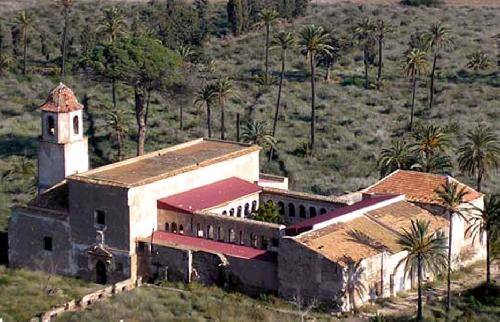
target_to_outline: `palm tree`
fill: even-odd
[[[467,68],[472,69],[475,71],[487,69],[488,68],[490,64],[490,60],[488,56],[482,51],[476,51],[467,57],[469,60],[467,64]]]
[[[330,36],[321,26],[310,25],[303,28],[300,33],[301,35],[300,44],[302,51],[309,59],[311,74],[311,123],[310,146],[312,152],[314,150],[315,140],[315,99],[316,95],[315,91],[316,61],[316,55],[321,52],[330,51],[334,49],[327,43]]]
[[[15,20],[21,31],[23,42],[24,47],[23,52],[23,75],[27,75],[27,55],[28,37],[29,33],[33,27],[35,20],[34,15],[30,12],[23,10],[17,16]]]
[[[406,62],[404,68],[404,72],[406,76],[411,79],[412,87],[412,93],[411,114],[410,119],[409,130],[411,131],[413,127],[414,112],[415,102],[415,98],[417,83],[417,78],[426,72],[428,65],[426,57],[426,52],[419,49],[414,49],[406,56]]]
[[[334,37],[330,37],[329,42],[328,44],[332,47],[332,51],[324,51],[320,53],[319,54],[319,63],[325,66],[326,68],[324,79],[326,82],[330,82],[331,74],[331,69],[333,65],[337,60],[339,56],[340,46],[340,40]]]
[[[497,200],[497,196],[491,195],[487,195],[484,199],[484,204],[483,209],[473,205],[473,212],[471,212],[469,222],[470,225],[466,231],[468,233],[470,232],[475,238],[479,238],[481,240],[484,235],[486,235],[486,249],[487,253],[486,260],[486,284],[487,288],[491,287],[491,263],[492,243],[500,237],[500,200]]]
[[[124,112],[118,109],[114,109],[107,112],[108,124],[113,131],[110,135],[116,140],[117,146],[117,158],[120,162],[123,158],[123,137],[127,134],[128,130],[124,117]]]
[[[188,62],[189,62],[191,58],[195,53],[193,49],[189,46],[187,46],[181,45],[176,51],[183,60],[183,61]]]
[[[450,29],[446,27],[440,23],[436,23],[431,25],[430,30],[423,35],[428,41],[429,48],[433,53],[433,60],[432,67],[430,75],[430,89],[429,104],[429,108],[432,108],[434,96],[435,78],[435,74],[437,59],[441,49],[449,48],[453,45],[453,41]]]
[[[429,155],[424,153],[418,153],[414,164],[410,168],[410,169],[423,172],[430,173],[444,174],[448,173],[453,168],[452,163],[450,157],[440,152]]]
[[[489,175],[489,172],[499,167],[500,163],[500,142],[495,134],[495,131],[489,127],[478,125],[477,127],[469,131],[467,135],[467,140],[458,150],[458,161],[460,170],[470,176],[476,176],[477,191],[481,191],[481,186],[483,179]]]
[[[98,23],[97,32],[106,38],[110,46],[112,46],[116,39],[121,35],[125,34],[126,25],[125,18],[121,10],[116,7],[109,8],[105,8],[102,13],[102,16]],[[112,95],[113,107],[116,111],[117,107],[116,82],[116,77],[112,76],[111,79]],[[113,65],[114,55],[110,54],[110,60],[111,66]],[[110,52],[113,53],[112,49]]]
[[[369,81],[368,70],[371,59],[371,53],[373,49],[375,42],[374,25],[369,18],[363,18],[357,25],[354,31],[354,37],[357,41],[361,48],[363,52],[363,57],[365,77],[365,89],[368,89],[369,85]]]
[[[450,138],[449,134],[440,127],[432,124],[427,125],[418,126],[413,133],[419,153],[423,153],[430,157],[437,152],[445,152],[450,144]]]
[[[270,135],[272,134],[267,131],[267,123],[264,121],[255,121],[253,120],[248,122],[244,125],[241,137],[243,142],[252,144],[256,144],[260,146],[265,149],[269,148],[276,149],[276,145],[277,141],[274,136]]]
[[[97,32],[103,36],[109,43],[113,43],[117,38],[125,33],[127,26],[124,15],[120,9],[116,7],[111,7],[103,9],[101,18],[98,23]]]
[[[231,81],[227,78],[219,78],[215,85],[216,94],[218,98],[221,114],[221,140],[225,140],[225,104],[229,96],[233,91],[233,86]]]
[[[65,75],[65,70],[66,66],[65,65],[66,59],[67,41],[68,21],[70,11],[73,4],[73,0],[60,0],[60,2],[62,6],[62,11],[64,22],[63,33],[62,37],[63,37],[61,46],[62,54],[62,61],[61,70],[62,76],[64,79]]]
[[[292,32],[281,32],[274,37],[272,44],[272,48],[279,48],[281,51],[281,69],[278,90],[277,100],[272,130],[272,136],[275,137],[276,135],[277,124],[279,116],[279,110],[281,99],[282,89],[284,77],[286,60],[286,56],[287,50],[294,46],[296,43],[296,39]],[[273,149],[270,150],[269,157],[269,161],[272,159]]]
[[[413,276],[416,274],[418,287],[417,316],[417,321],[423,321],[422,298],[422,281],[424,272],[431,272],[435,275],[439,274],[446,265],[447,262],[445,253],[446,249],[446,238],[442,232],[433,232],[429,230],[430,222],[416,219],[411,221],[411,226],[409,230],[404,229],[399,238],[398,243],[407,254],[397,265],[396,269],[404,263],[405,280],[407,274]]]
[[[378,19],[374,26],[374,30],[378,43],[378,61],[377,84],[377,89],[380,89],[382,75],[383,57],[383,48],[385,37],[387,33],[392,32],[393,28],[390,24],[382,19]]]
[[[200,104],[205,104],[206,106],[207,126],[208,136],[210,139],[212,135],[211,128],[211,105],[214,99],[217,94],[217,90],[213,84],[205,84],[197,93],[197,95],[195,99],[195,103]]]
[[[464,218],[462,211],[462,205],[464,202],[464,198],[468,193],[467,189],[465,185],[459,185],[459,182],[449,180],[440,188],[435,191],[448,216],[449,223],[448,244],[447,278],[447,302],[446,307],[448,312],[451,306],[451,281],[452,259],[452,249],[453,215],[457,215],[462,218]]]
[[[9,68],[13,62],[13,59],[9,56],[6,54],[0,53],[0,76],[3,76],[5,71],[5,70]]]
[[[381,155],[378,161],[378,166],[382,177],[398,169],[409,169],[412,161],[412,145],[404,140],[400,139],[392,142],[390,147],[382,149]]]
[[[268,61],[269,57],[270,39],[271,26],[275,24],[279,18],[279,14],[276,10],[264,8],[259,14],[260,21],[257,25],[265,28],[265,60],[264,64],[265,70],[264,81],[265,79],[266,84],[269,84],[269,66]]]

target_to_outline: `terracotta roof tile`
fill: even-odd
[[[397,242],[399,235],[404,229],[408,229],[412,219],[416,219],[429,220],[431,230],[441,229],[447,226],[447,220],[442,217],[433,215],[426,210],[406,201],[401,201],[389,205],[385,207],[367,212],[362,216],[347,222],[332,225],[297,238],[298,241],[329,259],[337,262],[342,265],[346,264],[347,259],[356,261],[376,255],[384,251],[392,253],[400,252],[401,248]]]
[[[427,173],[404,170],[398,170],[384,178],[372,186],[366,189],[364,192],[376,194],[383,193],[404,194],[409,201],[433,204],[441,204],[435,190],[440,188],[446,184],[447,180],[456,180],[447,176]],[[461,183],[460,184],[461,186],[465,186],[469,193],[465,196],[464,201],[469,202],[474,200],[482,196],[482,194],[467,186]]]
[[[50,92],[48,97],[46,101],[40,108],[44,111],[59,113],[66,113],[82,109],[83,107],[78,101],[72,90],[63,84],[61,83]]]

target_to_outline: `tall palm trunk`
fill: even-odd
[[[116,134],[117,140],[117,155],[118,161],[121,161],[123,158],[122,154],[123,144],[123,140],[122,133],[119,132],[119,130]]]
[[[330,62],[328,62],[326,68],[325,78],[325,82],[330,82],[331,69],[332,63]]]
[[[112,91],[112,99],[113,107],[116,111],[117,104],[116,93],[116,79],[114,78],[113,77],[111,81]]]
[[[410,122],[409,126],[409,130],[411,131],[413,127],[414,115],[415,97],[416,93],[416,87],[417,79],[416,75],[413,75],[412,78],[412,96],[411,111]]]
[[[277,124],[279,116],[279,110],[281,99],[282,88],[284,76],[285,68],[286,55],[286,51],[282,49],[281,58],[281,68],[277,100],[276,107],[273,122],[272,136],[275,137],[276,134]],[[274,150],[272,147],[270,150],[268,162],[272,159]]]
[[[490,250],[491,252],[490,245],[490,233],[488,232],[490,228],[488,229],[486,229],[486,287],[489,289],[491,286],[491,255]]]
[[[448,239],[448,261],[447,266],[448,264],[447,271],[447,295],[446,310],[449,311],[451,307],[451,282],[452,260],[452,243],[453,221],[452,223],[453,217],[451,212],[449,212],[449,222],[450,220]]]
[[[423,317],[422,296],[422,285],[421,287],[422,279],[422,262],[421,255],[418,255],[418,274],[417,278],[418,288],[418,292],[417,313],[417,321],[423,321]]]
[[[310,56],[311,80],[311,124],[310,143],[311,153],[314,149],[315,145],[315,53],[311,51]]]
[[[480,192],[481,192],[482,179],[483,179],[484,174],[484,170],[481,165],[479,159],[477,162],[478,173],[477,180],[477,191]]]
[[[377,87],[378,91],[380,89],[382,73],[383,57],[383,38],[381,37],[379,37],[378,46],[378,63],[377,82]]]
[[[61,49],[62,49],[62,62],[61,71],[63,79],[64,79],[66,72],[66,49],[67,39],[68,19],[68,10],[66,7],[63,14],[64,18],[63,37]]]
[[[223,98],[219,97],[219,101],[221,112],[221,140],[225,140],[225,103]]]
[[[365,83],[364,85],[365,89],[368,89],[369,85],[368,68],[368,56],[366,47],[363,51],[364,71],[365,69]]]
[[[429,105],[429,109],[431,109],[433,105],[434,95],[434,90],[435,74],[437,58],[438,52],[436,51],[433,58],[433,63],[431,72],[430,77],[430,86]]]
[[[23,33],[24,48],[23,49],[23,75],[26,75],[27,73],[27,39],[28,39],[27,35],[27,31],[25,30]]]
[[[208,102],[206,103],[207,111],[207,124],[208,136],[210,139],[212,135],[211,130],[211,109],[210,102]]]
[[[269,42],[270,28],[270,24],[266,25],[266,30],[265,49],[265,80],[267,86],[269,80],[268,67],[269,49]]]
[[[145,94],[144,89],[139,87],[140,86],[135,86],[134,90],[135,92],[135,108],[136,120],[138,128],[137,137],[137,155],[143,155],[144,153],[146,134],[147,107],[145,105]]]

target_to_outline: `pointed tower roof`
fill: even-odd
[[[82,109],[83,107],[78,101],[72,90],[62,83],[61,83],[50,92],[48,97],[46,101],[40,108],[44,111],[59,113],[66,113]]]

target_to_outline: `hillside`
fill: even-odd
[[[273,28],[273,32],[282,29],[298,32],[303,25],[311,23],[322,25],[340,38],[351,39],[353,26],[363,17],[384,18],[395,27],[395,31],[387,36],[385,47],[384,80],[381,90],[375,90],[376,66],[370,69],[371,89],[363,89],[363,68],[362,53],[356,45],[345,46],[332,70],[332,82],[323,81],[325,69],[318,66],[317,97],[318,114],[317,131],[317,150],[313,156],[304,155],[303,148],[309,137],[310,104],[309,69],[306,59],[297,48],[290,50],[285,76],[283,108],[277,131],[278,147],[277,158],[268,165],[266,155],[262,156],[262,171],[290,176],[293,189],[326,194],[337,194],[366,187],[379,177],[376,161],[382,148],[388,146],[391,140],[405,135],[411,98],[410,82],[402,75],[402,62],[412,34],[427,29],[430,24],[439,20],[451,28],[456,41],[453,49],[442,53],[438,63],[436,104],[431,111],[427,109],[426,82],[420,82],[417,93],[416,118],[420,122],[437,124],[457,130],[448,153],[453,157],[467,130],[480,122],[496,127],[500,119],[499,98],[499,75],[494,65],[484,71],[474,72],[466,68],[467,56],[476,50],[483,50],[494,62],[497,56],[496,38],[500,32],[500,9],[493,7],[477,7],[411,8],[398,5],[373,5],[340,4],[333,6],[316,6],[310,9],[310,15],[290,23],[282,23]],[[11,174],[10,180],[3,179],[0,188],[0,230],[5,227],[11,204],[28,200],[32,195],[38,135],[40,131],[38,106],[45,100],[48,91],[61,80],[43,62],[40,52],[40,34],[47,34],[52,57],[57,57],[61,21],[53,16],[60,11],[52,5],[41,5],[34,12],[37,17],[36,27],[31,38],[28,55],[32,71],[27,77],[19,76],[19,64],[0,77],[0,177]],[[213,59],[215,68],[207,77],[209,81],[224,75],[234,80],[235,89],[226,106],[229,139],[236,139],[235,116],[240,113],[243,122],[251,119],[271,122],[276,98],[277,86],[258,86],[253,77],[263,69],[264,34],[259,30],[236,38],[228,36],[225,7],[217,4],[210,8],[210,35],[203,48],[194,48],[205,59]],[[201,66],[194,66],[186,72],[190,86],[176,91],[156,93],[152,96],[146,150],[151,150],[205,135],[205,118],[203,107],[193,104],[194,93],[205,81]],[[117,159],[106,116],[111,100],[109,84],[77,70],[64,81],[82,98],[86,95],[88,106],[86,117],[87,133],[90,137],[91,161],[94,167]],[[97,3],[87,2],[74,7],[70,32],[72,36],[71,55],[77,55],[83,26],[95,26],[103,1]],[[128,131],[125,142],[126,155],[131,158],[135,151],[135,121],[133,113],[133,89],[118,83],[118,106],[125,114]],[[119,4],[128,16],[129,24],[134,12],[141,12],[148,4]],[[279,51],[271,51],[271,71],[277,78],[279,70]],[[485,190],[498,192],[499,176],[494,174],[485,184]],[[213,113],[215,136],[219,135],[219,109],[215,105]],[[13,21],[14,11],[0,17],[3,26]],[[461,175],[456,168],[451,173],[468,182],[472,180]],[[179,129],[179,113],[182,106],[183,130]]]

